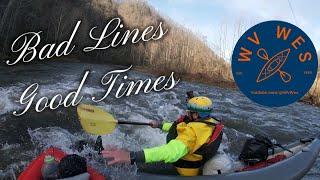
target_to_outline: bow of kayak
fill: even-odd
[[[239,166],[228,173],[226,173],[211,175],[196,176],[197,179],[202,180],[212,179],[219,180],[257,180],[255,179],[264,180],[292,180],[301,179],[312,167],[320,152],[320,136],[315,138],[297,141],[286,146],[286,148],[292,151],[293,153],[284,150],[280,148],[275,149],[275,155],[269,156],[267,161],[257,165],[248,167],[244,166],[239,169]],[[53,155],[58,162],[67,154],[57,148],[51,147],[42,153],[34,160],[28,166],[19,176],[18,180],[29,180],[31,179],[38,180],[42,179],[41,173],[41,169],[45,155]],[[156,174],[157,169],[154,169],[154,173],[148,171],[148,173],[144,172],[138,172],[137,179],[169,180],[178,179],[194,179],[195,177],[185,177],[173,175],[160,174]],[[90,180],[103,180],[106,178],[92,167],[88,167],[88,172],[90,175]]]

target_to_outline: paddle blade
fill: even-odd
[[[81,104],[77,106],[77,111],[78,115],[81,125],[86,132],[91,134],[98,135],[103,135],[108,134],[113,132],[116,127],[117,123],[117,120],[109,113],[98,107],[91,105]]]
[[[283,71],[279,71],[281,79],[286,83],[287,83],[291,81],[291,75],[288,73]]]

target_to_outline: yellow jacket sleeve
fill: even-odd
[[[188,152],[193,152],[193,150],[196,144],[196,140],[197,140],[196,134],[192,128],[185,123],[183,122],[177,125],[177,135],[176,140],[178,140],[182,142],[187,146],[188,150]]]

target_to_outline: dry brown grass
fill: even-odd
[[[310,90],[305,96],[303,100],[309,102],[307,103],[313,104],[319,106],[320,106],[320,70],[319,72],[320,68],[320,64],[319,65],[317,78],[314,83]],[[319,58],[320,53],[318,53],[318,62],[320,63],[320,56]]]
[[[83,0],[70,0],[66,1],[54,0],[9,0],[6,7],[1,12],[0,43],[2,46],[1,52],[5,55],[10,55],[9,48],[10,44],[17,35],[27,31],[37,31],[40,29],[44,31],[44,35],[47,42],[58,42],[66,39],[72,30],[77,20],[82,20],[81,27],[74,43],[80,46],[90,45],[93,43],[88,37],[89,28],[95,26],[103,28],[108,19],[120,16],[128,29],[137,28],[141,30],[148,26],[152,25],[157,26],[161,21],[169,31],[165,37],[158,41],[128,45],[114,49],[103,50],[86,53],[78,51],[72,55],[79,58],[90,60],[90,62],[122,64],[133,64],[147,67],[152,69],[154,73],[167,73],[170,71],[174,71],[182,75],[187,75],[204,77],[221,81],[230,81],[232,78],[229,64],[225,61],[217,56],[207,45],[204,41],[187,29],[171,21],[170,19],[161,17],[157,11],[148,5],[145,1],[139,0],[91,0],[87,1]]]

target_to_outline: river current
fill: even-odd
[[[47,62],[23,66],[9,67],[0,65],[0,179],[14,179],[28,164],[34,158],[43,150],[51,146],[55,146],[69,153],[78,153],[74,147],[76,141],[84,139],[94,141],[95,136],[86,134],[82,129],[77,118],[75,108],[60,108],[37,113],[32,109],[22,116],[16,117],[12,115],[12,111],[22,110],[23,106],[19,105],[18,101],[23,91],[31,84],[37,82],[39,86],[39,97],[46,96],[50,97],[58,93],[64,94],[73,90],[77,89],[85,70],[92,70],[81,92],[84,97],[83,102],[94,103],[90,100],[93,95],[102,96],[106,90],[100,83],[101,76],[112,70],[122,68],[109,65],[59,62]],[[237,161],[237,157],[246,138],[256,134],[265,134],[281,143],[289,143],[303,137],[311,136],[320,132],[319,108],[301,103],[295,103],[286,107],[274,108],[269,108],[258,105],[250,101],[239,91],[220,88],[218,87],[180,81],[178,85],[171,90],[145,94],[141,92],[137,95],[117,99],[111,95],[99,103],[95,103],[111,113],[120,120],[148,122],[149,119],[173,121],[183,114],[186,107],[185,103],[186,91],[195,91],[196,94],[210,97],[214,103],[214,115],[225,123],[223,142],[219,149],[219,155],[207,164],[208,169],[217,167],[228,170]],[[166,134],[157,129],[153,129],[149,127],[142,127],[122,125],[111,134],[103,136],[103,145],[113,145],[131,150],[139,150],[143,148],[155,146],[165,143]],[[136,175],[136,166],[105,166],[103,160],[97,157],[90,157],[89,163],[109,177],[116,179],[120,179]],[[320,157],[304,179],[320,179]],[[134,80],[152,78],[156,77],[142,73],[132,71],[128,72],[128,80]],[[89,146],[80,154],[89,155],[91,150]]]

